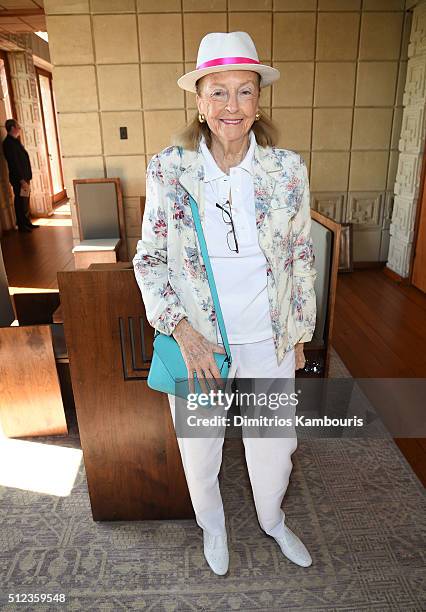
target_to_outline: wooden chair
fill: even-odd
[[[304,345],[304,350],[306,358],[306,364],[305,369],[296,371],[296,377],[320,377],[327,378],[329,373],[330,357],[336,289],[337,285],[340,241],[340,224],[311,209],[311,234],[313,242],[315,257],[315,267],[317,271],[317,276],[315,283],[317,314],[316,324],[312,340]]]
[[[127,260],[128,256],[124,214],[120,178],[99,178],[95,179],[73,179],[80,243],[74,246],[73,251],[76,268],[86,268],[92,263],[111,263],[121,260]]]

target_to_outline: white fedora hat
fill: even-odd
[[[178,79],[177,83],[181,88],[196,93],[195,84],[198,79],[207,74],[231,70],[250,70],[261,74],[260,88],[270,85],[280,77],[280,73],[278,69],[260,63],[254,42],[248,33],[238,31],[226,33],[220,32],[209,33],[203,37],[200,44],[197,58],[196,69],[185,74]]]

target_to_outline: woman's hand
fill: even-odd
[[[305,367],[305,366],[306,361],[303,349],[304,345],[304,343],[297,343],[294,348],[295,350],[295,370],[302,369]]]
[[[205,379],[215,379],[217,386],[222,386],[223,382],[213,354],[213,352],[226,354],[224,347],[210,342],[201,334],[192,327],[188,320],[184,318],[176,326],[173,335],[178,343],[188,370],[189,389],[192,394],[195,391],[194,386],[194,372],[195,372],[203,392],[209,393]]]

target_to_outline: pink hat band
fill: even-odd
[[[197,65],[197,70],[198,70],[210,67],[231,64],[260,64],[260,61],[251,58],[245,57],[223,57],[221,58],[216,58],[212,60],[207,61]]]
[[[259,87],[270,85],[280,77],[280,73],[277,68],[262,64],[251,36],[247,32],[236,31],[234,32],[211,32],[205,35],[201,40],[195,64],[196,68],[181,76],[177,82],[180,88],[197,94],[197,81],[205,75],[228,71],[239,71],[243,70],[257,72],[260,76]]]

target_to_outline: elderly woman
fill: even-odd
[[[246,32],[208,33],[200,43],[196,69],[178,79],[180,88],[196,93],[198,113],[180,135],[176,146],[169,146],[151,158],[147,171],[147,192],[142,231],[133,263],[149,323],[161,333],[174,336],[180,347],[190,377],[221,379],[212,352],[225,352],[218,331],[215,310],[192,218],[189,194],[196,200],[205,236],[232,356],[232,365],[228,377],[276,379],[294,378],[296,369],[305,367],[303,343],[312,339],[316,318],[314,255],[310,233],[310,201],[307,168],[299,153],[275,147],[277,131],[272,121],[259,110],[260,90],[280,78],[279,70],[260,64],[253,41]],[[273,537],[286,557],[300,566],[306,567],[313,563],[308,550],[284,522],[285,515],[281,508],[292,468],[291,456],[297,446],[296,436],[275,438],[244,437],[246,460],[259,523],[266,534]],[[197,524],[203,529],[204,553],[210,568],[217,574],[227,573],[229,560],[224,512],[218,480],[222,457],[223,436],[208,438],[177,437]],[[174,424],[176,397],[168,395]]]

